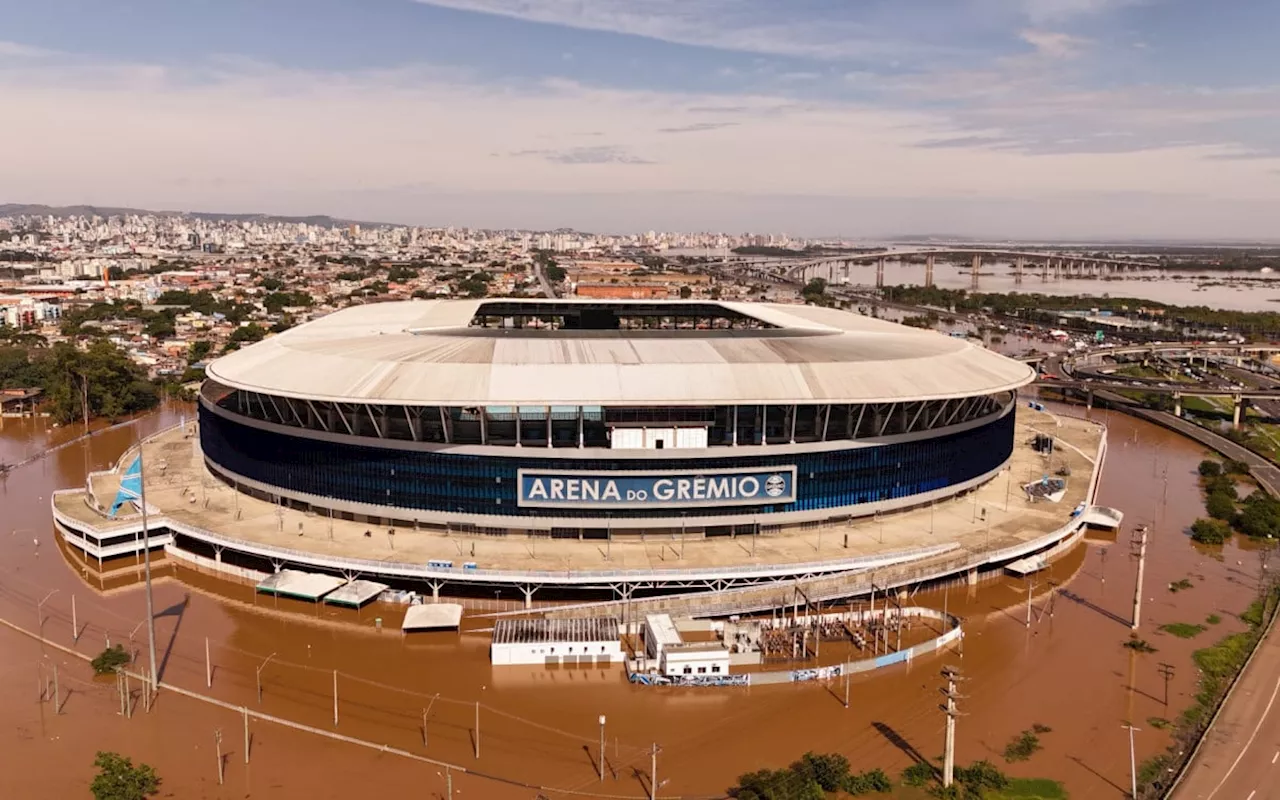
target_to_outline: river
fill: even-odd
[[[205,641],[214,667],[211,694],[225,701],[479,770],[504,781],[460,775],[453,782],[461,797],[529,798],[538,785],[592,796],[644,796],[654,743],[662,797],[720,797],[742,772],[785,765],[808,750],[844,752],[858,769],[881,767],[895,774],[916,756],[936,757],[942,750],[943,715],[938,711],[939,667],[948,662],[964,671],[957,751],[961,763],[988,757],[1013,774],[1061,779],[1074,797],[1121,797],[1128,784],[1127,734],[1120,723],[1135,720],[1139,760],[1162,750],[1168,737],[1146,720],[1176,717],[1195,691],[1191,651],[1243,626],[1234,616],[1254,595],[1258,561],[1245,547],[1198,548],[1186,536],[1190,523],[1203,512],[1195,474],[1203,449],[1171,433],[1123,415],[1094,411],[1110,428],[1110,449],[1098,499],[1127,513],[1118,541],[1089,540],[1035,580],[1031,626],[1025,626],[1027,585],[1011,578],[917,595],[913,601],[962,613],[967,633],[963,650],[853,679],[851,708],[844,709],[840,685],[801,684],[733,689],[632,687],[618,670],[491,667],[487,655],[489,618],[469,617],[463,632],[412,639],[347,623],[354,612],[256,598],[249,588],[159,562],[156,572],[157,643],[164,681],[205,692]],[[254,722],[251,765],[243,765],[241,715],[163,692],[154,711],[121,718],[113,682],[93,682],[83,664],[0,627],[1,751],[12,768],[0,769],[0,797],[46,797],[82,794],[92,775],[93,751],[112,748],[157,767],[166,792],[178,797],[332,797],[420,791],[444,796],[443,768]],[[175,423],[192,409],[176,404],[142,420],[54,450],[81,432],[74,426],[49,430],[43,420],[6,420],[0,431],[0,461],[52,452],[10,472],[0,492],[0,618],[34,630],[41,598],[44,635],[71,645],[71,598],[75,597],[81,653],[96,654],[108,640],[124,643],[145,615],[144,598],[128,563],[117,581],[101,585],[58,547],[49,515],[50,492],[83,483],[85,470],[109,466],[136,437]],[[1136,568],[1129,541],[1135,524],[1150,524],[1142,634],[1158,651],[1141,655],[1126,649]],[[1031,761],[1006,766],[999,755],[1011,737],[1037,723],[1053,728]],[[61,716],[36,699],[38,682],[58,661],[63,690],[73,689]],[[1213,613],[1222,620],[1191,641],[1156,632],[1166,622],[1202,623]],[[606,716],[606,779],[595,776],[600,714]],[[225,786],[216,783],[215,730],[228,757]],[[339,724],[333,727],[333,670],[339,670]],[[1174,665],[1166,708],[1160,662]],[[479,759],[474,755],[476,702],[480,703]],[[1193,588],[1174,592],[1168,586],[1186,577]],[[426,747],[420,725],[430,705]],[[135,647],[146,641],[144,626],[133,635]]]

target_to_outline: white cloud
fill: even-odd
[[[1141,4],[1153,0],[1015,0],[1027,17],[1036,22],[1057,22],[1077,17],[1102,14],[1122,7]]]
[[[640,36],[673,43],[773,55],[826,59],[869,58],[888,60],[901,57],[906,53],[936,52],[940,49],[906,41],[880,30],[874,30],[852,19],[852,14],[833,14],[831,5],[823,2],[806,9],[807,0],[781,5],[770,0],[554,0],[416,0],[424,4],[582,29]]]
[[[1061,197],[1134,193],[1280,205],[1280,185],[1256,160],[1205,158],[1243,150],[1192,137],[1116,152],[1076,145],[1060,152],[1042,144],[1134,131],[1142,135],[1241,118],[1278,105],[1268,93],[1164,98],[1102,93],[1040,94],[1031,80],[999,94],[981,94],[981,75],[953,76],[949,89],[971,107],[964,116],[830,103],[795,104],[785,97],[604,90],[562,80],[520,90],[478,83],[455,73],[419,67],[343,76],[245,66],[190,80],[184,74],[146,65],[78,67],[44,63],[0,71],[0,94],[14,119],[58,119],[56,126],[0,126],[0,152],[22,152],[23,158],[0,161],[0,183],[10,201],[337,214],[355,218],[498,225],[532,224],[561,215],[558,224],[642,230],[646,220],[686,215],[680,227],[699,228],[735,208],[775,218],[746,218],[728,226],[824,233],[847,231],[847,209],[922,202],[918,229],[934,229],[956,209],[977,203],[993,209],[1013,197],[1033,208]],[[945,87],[901,84],[892,91],[933,97]],[[708,187],[736,201],[705,207]],[[469,219],[450,216],[462,207],[477,209]],[[786,197],[829,199],[789,205]],[[1122,215],[1130,206],[1113,202],[1112,213]],[[1046,211],[1044,225],[1062,224]],[[588,197],[613,198],[593,207]],[[698,195],[703,202],[669,201]]]
[[[22,59],[39,58],[56,55],[54,51],[9,41],[0,40],[0,58],[9,58]]]
[[[1021,39],[1034,47],[1039,54],[1049,58],[1071,58],[1078,55],[1091,44],[1088,40],[1060,32],[1035,29],[1025,29],[1018,34]]]

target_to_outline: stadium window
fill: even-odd
[[[713,665],[711,669],[713,673],[719,673],[720,671],[720,666],[718,665]]]
[[[685,666],[683,669],[683,674],[691,674],[692,670],[690,666]]]
[[[705,674],[706,672],[706,667],[704,666],[699,666],[697,669],[698,674]]]

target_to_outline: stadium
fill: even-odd
[[[835,310],[811,306],[739,303],[476,300],[375,304],[343,310],[219,359],[210,366],[200,399],[200,440],[209,469],[238,488],[388,525],[484,528],[503,533],[550,528],[563,537],[602,538],[627,532],[698,529],[707,535],[730,534],[757,525],[784,526],[898,510],[945,498],[989,479],[1004,467],[1013,450],[1015,391],[1035,377],[1031,368],[966,341]]]
[[[162,430],[125,452],[116,466],[52,497],[54,522],[88,569],[104,570],[150,546],[178,562],[264,585],[300,570],[319,582],[360,578],[412,592],[496,599],[519,592],[524,601],[607,603],[694,603],[679,614],[730,614],[788,606],[778,587],[829,600],[964,576],[972,582],[1009,568],[1034,570],[1075,544],[1088,524],[1115,528],[1120,512],[1092,505],[1106,449],[1105,428],[1089,420],[1058,417],[1016,399],[1033,370],[969,341],[818,306],[728,302],[483,299],[372,304],[344,309],[211,362],[199,395],[197,421]]]

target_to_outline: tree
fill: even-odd
[[[140,764],[135,767],[130,759],[113,752],[98,751],[94,764],[100,770],[91,783],[90,789],[95,800],[142,800],[157,793],[161,782],[153,768],[145,764]]]
[[[1206,502],[1206,512],[1214,519],[1229,522],[1235,517],[1235,503],[1232,497],[1225,492],[1215,491],[1208,496]]]
[[[91,661],[91,665],[96,675],[103,675],[112,673],[117,669],[129,663],[131,657],[124,650],[122,645],[118,643],[106,649]]]
[[[206,340],[199,340],[192,343],[189,348],[187,359],[189,364],[197,363],[205,359],[210,353],[213,347],[213,343]]]
[[[1231,530],[1227,523],[1217,519],[1200,518],[1191,525],[1192,540],[1204,544],[1223,544],[1230,536]]]
[[[1222,464],[1215,460],[1207,459],[1201,461],[1198,467],[1198,471],[1201,477],[1206,477],[1206,478],[1219,476],[1222,472]]]
[[[845,785],[850,775],[850,764],[847,758],[839,753],[827,754],[818,754],[807,751],[800,760],[792,764],[791,771],[814,781],[825,791],[836,791]]]
[[[682,285],[679,290],[679,295],[681,299],[689,299],[692,295],[692,289],[687,285]]]
[[[567,274],[565,269],[552,262],[543,267],[547,279],[555,284],[563,281]]]
[[[236,344],[256,342],[265,338],[267,331],[263,328],[254,323],[250,323],[238,327],[234,330],[229,338],[229,342]]]

